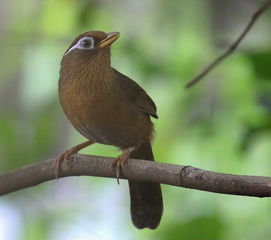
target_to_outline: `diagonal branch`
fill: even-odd
[[[189,88],[191,87],[198,82],[214,68],[226,58],[233,53],[250,30],[256,21],[271,5],[271,0],[267,0],[257,11],[253,14],[251,19],[246,27],[238,38],[222,55],[217,58],[212,62],[201,72],[199,74],[186,84],[185,88]]]
[[[147,181],[188,188],[201,190],[211,192],[236,195],[241,195],[259,197],[271,197],[271,177],[250,176],[226,174],[208,171],[190,166],[186,166],[141,160],[130,159],[123,170],[123,179],[128,179],[140,181]],[[17,169],[0,175],[0,196],[6,194],[33,186],[37,185],[43,182],[55,179],[54,174],[54,159],[51,159],[22,167]],[[59,177],[78,176],[82,175],[115,178],[116,174],[115,170],[111,168],[112,158],[77,154],[72,158],[76,160],[72,168],[65,161],[62,166],[62,170]]]

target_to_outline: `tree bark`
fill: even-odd
[[[211,192],[236,195],[241,195],[259,197],[271,197],[271,177],[250,176],[219,173],[196,168],[191,166],[178,165],[135,159],[129,159],[122,171],[121,178],[139,181],[146,181],[200,190]],[[55,168],[54,163],[55,159],[51,159],[22,167],[0,175],[0,195],[3,195],[37,185],[43,182],[51,180],[56,180],[54,173]],[[111,167],[113,158],[76,154],[71,159],[63,162],[59,177],[76,176],[96,176],[112,178],[116,178],[116,170]]]

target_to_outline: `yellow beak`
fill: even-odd
[[[119,32],[110,32],[112,33],[108,33],[105,39],[100,42],[99,44],[100,48],[101,46],[102,48],[110,45],[119,38],[120,34]]]

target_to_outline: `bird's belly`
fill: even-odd
[[[106,99],[95,99],[78,102],[79,103],[74,102],[65,109],[66,114],[73,125],[82,135],[91,140],[100,143],[116,146],[120,148],[124,148],[135,145],[141,142],[149,131],[152,131],[152,125],[149,116],[137,110],[134,106],[124,102],[113,97],[110,100]]]

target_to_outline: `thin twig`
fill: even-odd
[[[235,42],[220,56],[214,60],[214,61],[195,77],[185,85],[185,88],[189,88],[191,87],[198,82],[214,68],[226,58],[233,53],[250,30],[256,21],[271,5],[271,0],[268,0],[252,15],[251,19],[248,24],[244,30]]]
[[[208,171],[190,166],[176,165],[150,161],[133,159],[129,159],[122,172],[122,179],[128,179],[132,180],[152,182],[200,190],[211,192],[236,195],[241,195],[259,197],[271,197],[271,177],[250,176],[226,174]],[[3,195],[37,185],[45,181],[54,180],[56,181],[54,171],[55,166],[54,164],[55,158],[30,165],[22,167],[17,169],[0,175],[0,196]],[[114,178],[116,177],[116,171],[111,166],[113,158],[84,155],[77,154],[72,158],[77,160],[72,167],[67,161],[63,162],[59,178],[70,176],[96,176]]]

